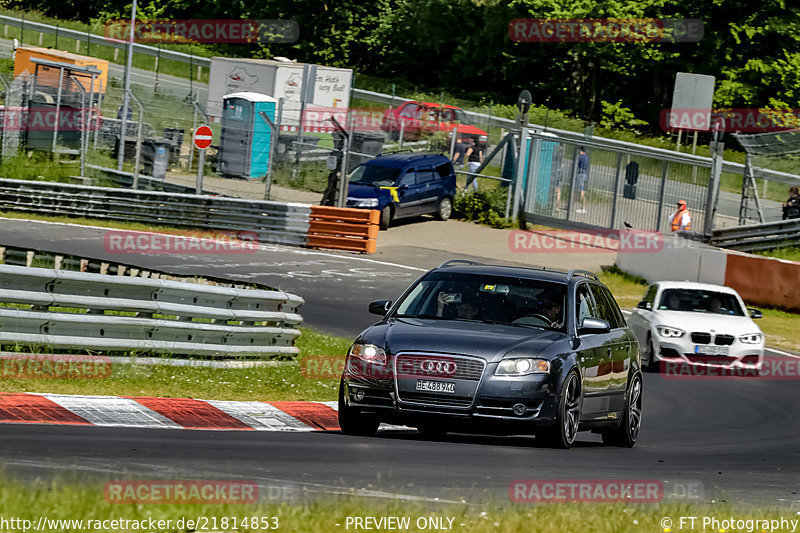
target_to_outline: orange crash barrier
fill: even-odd
[[[800,263],[758,256],[733,253],[728,253],[725,275],[725,284],[737,290],[745,301],[752,304],[780,308],[795,312],[800,311]]]
[[[312,206],[309,225],[307,246],[311,248],[321,248],[346,250],[364,253],[376,253],[376,239],[378,234],[380,212],[376,210],[370,210],[321,206]]]

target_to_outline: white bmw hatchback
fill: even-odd
[[[628,318],[628,323],[640,343],[643,367],[655,371],[661,361],[678,362],[700,365],[759,369],[763,359],[765,336],[753,320],[762,317],[758,309],[748,309],[737,292],[730,287],[692,282],[665,281],[651,284],[643,299]]]

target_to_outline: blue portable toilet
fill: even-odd
[[[223,96],[219,161],[221,174],[225,177],[236,177],[248,179],[263,179],[267,173],[271,149],[271,132],[268,124],[263,116],[267,116],[274,122],[276,118],[277,99],[256,92],[238,92]]]

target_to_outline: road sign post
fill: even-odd
[[[202,186],[206,149],[211,145],[213,138],[213,133],[210,127],[206,125],[200,125],[195,131],[193,135],[193,145],[199,150],[198,171],[196,186],[196,194],[202,194]]]

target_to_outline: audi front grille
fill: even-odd
[[[486,364],[481,360],[452,356],[440,354],[426,356],[420,355],[401,355],[397,357],[396,370],[399,377],[405,376],[432,379],[453,379],[475,381],[480,381]]]

